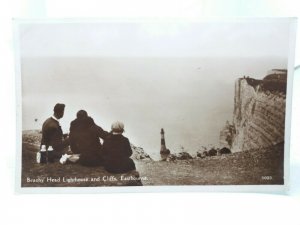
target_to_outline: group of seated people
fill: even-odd
[[[71,122],[69,135],[64,135],[59,124],[59,119],[63,117],[65,105],[63,104],[57,104],[54,108],[54,115],[46,120],[43,125],[42,132],[42,138],[41,145],[52,146],[57,158],[61,157],[66,147],[70,146],[72,154],[80,156],[77,162],[84,166],[103,166],[108,172],[115,173],[124,173],[135,169],[135,165],[133,161],[130,157],[132,155],[132,151],[129,140],[122,135],[124,131],[124,124],[121,122],[114,122],[111,126],[111,131],[107,132],[97,125],[91,117],[83,110],[78,111],[76,119]],[[100,138],[104,140],[102,145]]]
[[[135,169],[135,165],[133,161],[130,157],[132,154],[132,150],[128,139],[122,135],[124,131],[124,127],[123,123],[119,122],[114,122],[111,127],[111,132],[109,133],[103,130],[102,128],[95,124],[94,120],[90,117],[88,115],[85,110],[80,110],[77,114],[77,118],[71,122],[69,138],[70,138],[70,143],[71,151],[75,154],[80,154],[79,163],[85,166],[94,166],[103,165],[107,171],[114,173],[120,173]],[[101,143],[99,138],[104,139],[103,146]]]

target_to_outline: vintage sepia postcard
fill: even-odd
[[[270,19],[242,19],[198,21],[58,20],[15,20],[18,123],[18,136],[16,188],[19,193],[66,193],[190,191],[283,192],[288,189],[289,177],[289,150],[291,99],[294,60],[296,19],[290,18]]]

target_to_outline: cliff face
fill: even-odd
[[[284,141],[285,115],[285,109],[286,99],[285,95],[286,79],[286,73],[285,75],[285,79],[283,79],[284,75],[280,74],[280,80],[278,74],[269,75],[262,80],[257,80],[249,78],[241,78],[236,81],[235,86],[234,111],[233,116],[233,123],[231,126],[228,122],[220,134],[220,144],[230,147],[232,152],[256,149],[272,146]]]

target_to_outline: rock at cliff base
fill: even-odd
[[[178,160],[184,160],[193,159],[193,158],[189,153],[185,152],[181,152],[176,155],[176,156]]]
[[[185,152],[179,152],[181,153],[174,154],[170,154],[163,157],[162,158],[161,162],[162,161],[169,161],[167,162],[171,161],[182,160],[186,160],[193,159],[193,158],[189,153]],[[161,156],[163,156],[162,154]]]
[[[133,153],[131,157],[132,159],[136,161],[143,160],[152,161],[152,158],[142,149],[144,148],[138,147],[134,146],[136,145],[131,144],[131,146]]]
[[[217,150],[215,149],[210,149],[208,152],[208,156],[216,156],[217,154]]]
[[[220,149],[219,152],[220,155],[225,154],[231,154],[231,150],[228,148],[224,147]]]

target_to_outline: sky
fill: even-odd
[[[281,57],[287,54],[288,49],[287,45],[289,38],[289,24],[292,19],[248,19],[236,21],[210,22],[136,22],[66,23],[59,22],[46,24],[42,23],[32,25],[27,23],[21,24],[20,31],[21,57],[39,57],[43,56],[48,57],[91,57],[95,56],[102,57],[266,57],[264,56]]]
[[[231,121],[233,111],[234,83],[237,78],[247,75],[261,80],[271,68],[287,68],[287,58],[289,51],[289,24],[287,20],[251,21],[246,20],[241,22],[179,23],[121,23],[117,22],[93,23],[79,23],[21,24],[20,29],[20,44],[23,108],[23,129],[40,129],[43,121],[51,115],[54,103],[61,102],[66,104],[65,116],[61,121],[64,131],[68,132],[70,122],[74,119],[78,110],[85,109],[95,120],[97,124],[109,131],[111,122],[118,120],[125,122],[125,135],[135,144],[144,148],[147,153],[154,154],[160,150],[160,129],[164,127],[167,147],[174,152],[184,149],[193,153],[202,146],[217,145],[220,131],[227,121]]]

